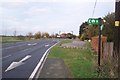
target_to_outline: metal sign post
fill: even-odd
[[[99,18],[98,21],[99,19],[99,24],[98,25],[99,29],[99,33],[98,46],[98,64],[100,67],[100,63],[101,51],[101,20],[103,19]]]
[[[89,18],[88,20],[88,24],[94,24],[98,25],[99,29],[99,33],[98,46],[98,66],[100,66],[100,62],[101,50],[101,31],[102,19],[100,18]]]

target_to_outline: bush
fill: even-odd
[[[18,35],[17,38],[19,40],[25,40],[25,37],[21,35]]]
[[[116,58],[110,57],[106,59],[103,59],[103,63],[100,68],[101,70],[100,69],[100,73],[99,77],[104,78],[118,78],[118,60],[117,62]]]

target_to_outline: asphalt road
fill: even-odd
[[[32,73],[36,67],[40,60],[43,55],[46,51],[48,49],[56,43],[59,41],[57,40],[41,40],[39,41],[23,42],[21,42],[13,44],[3,44],[2,47],[2,78],[29,78]]]

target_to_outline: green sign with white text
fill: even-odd
[[[88,24],[99,24],[99,19],[97,18],[89,18],[88,20]]]

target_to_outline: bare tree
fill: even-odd
[[[29,40],[33,37],[33,36],[32,32],[28,32],[27,36]]]
[[[16,38],[16,34],[17,34],[16,28],[13,32],[13,37]]]
[[[13,33],[13,36],[16,36],[16,29]]]
[[[35,39],[40,39],[41,37],[41,32],[40,31],[34,34]]]

